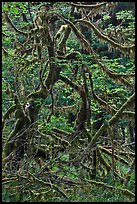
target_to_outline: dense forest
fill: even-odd
[[[135,82],[135,2],[2,2],[2,202],[107,202],[135,202]]]

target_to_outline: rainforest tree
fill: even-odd
[[[93,184],[99,185],[119,191],[133,199],[134,197],[133,187],[134,183],[131,179],[134,173],[135,123],[134,102],[135,98],[134,87],[134,64],[135,46],[134,39],[135,35],[134,20],[134,2],[83,2],[79,3],[67,2],[2,2],[2,39],[3,43],[2,50],[2,60],[3,64],[2,75],[2,107],[3,115],[2,119],[3,143],[3,179],[11,175],[17,175],[21,179],[26,179],[31,193],[26,190],[29,200],[32,195],[36,198],[35,187],[32,191],[30,180],[35,180],[36,186],[40,183],[54,191],[48,195],[53,193],[63,195],[66,199],[70,198],[65,189],[60,189],[61,182],[75,186],[87,181]],[[112,185],[108,187],[105,181],[111,174],[112,178]],[[66,177],[64,168],[71,172],[71,166],[73,169],[73,177],[69,173]],[[116,180],[120,181],[121,188],[116,188],[115,183]],[[42,192],[38,192],[41,200],[43,199]],[[43,180],[38,180],[40,174]],[[125,164],[125,169],[120,168]],[[84,168],[84,178],[82,174]]]

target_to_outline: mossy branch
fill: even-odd
[[[130,163],[121,157],[115,154],[113,155],[115,159],[127,165]],[[99,146],[99,149],[103,152],[109,155],[110,156],[112,156],[112,152],[105,148],[101,146]]]
[[[102,69],[108,76],[114,80],[118,81],[123,84],[129,87],[131,87],[134,85],[130,83],[126,78],[135,76],[135,73],[127,74],[120,74],[116,73],[113,71],[107,68],[107,66],[101,62],[96,58],[96,62],[100,65]]]
[[[10,107],[4,115],[3,117],[2,124],[2,131],[4,129],[5,121],[10,118],[12,113],[14,113],[16,109],[16,105],[14,105]]]
[[[116,113],[108,122],[111,126],[112,125],[116,123],[121,116],[124,109],[125,109],[131,106],[135,101],[135,93],[132,93],[134,94],[129,97],[129,98],[121,107]]]
[[[44,181],[39,179],[35,176],[29,172],[28,172],[30,176],[32,176],[34,179],[35,180],[41,183],[42,184],[43,184],[50,187],[50,188],[54,188],[56,190],[62,195],[64,195],[62,196],[68,199],[67,195],[58,187],[54,184],[47,182]]]
[[[102,33],[100,31],[93,23],[85,20],[78,20],[74,22],[78,22],[84,24],[84,26],[86,26],[94,30],[96,36],[100,39],[111,44],[115,49],[118,49],[122,52],[128,54],[134,55],[135,51],[135,45],[129,45],[131,46],[123,45],[122,45],[117,42],[116,42],[110,38],[109,37],[109,36]]]
[[[83,153],[82,154],[82,158],[83,156],[83,155],[88,153],[94,145],[98,138],[108,126],[109,123],[110,126],[115,124],[119,119],[122,115],[122,113],[124,110],[125,109],[129,107],[134,103],[135,97],[135,92],[121,107],[109,121],[104,123],[103,124],[93,137],[91,141]]]
[[[12,28],[17,32],[26,36],[28,36],[28,33],[26,32],[24,32],[18,29],[14,24],[10,18],[7,12],[4,12],[5,19],[7,22],[8,23],[9,23]]]
[[[68,38],[71,31],[71,27],[70,29],[69,25],[65,31],[64,35],[59,44],[59,49],[62,53],[65,46],[66,48],[66,42]]]
[[[103,157],[102,154],[101,154],[99,149],[97,147],[97,154],[99,159],[101,163],[102,165],[103,163],[103,167],[104,165],[108,173],[109,171],[110,173],[111,167],[106,161]]]
[[[84,35],[78,30],[74,24],[75,23],[73,23],[62,16],[63,15],[57,14],[61,19],[63,19],[64,22],[69,25],[76,36],[80,42],[81,43],[81,47],[89,53],[92,54],[93,52],[93,51],[88,40],[86,40]]]
[[[79,8],[90,9],[98,9],[103,6],[107,4],[109,2],[104,2],[90,5],[89,3],[88,5],[82,4],[78,4],[71,2],[71,5]]]
[[[89,72],[89,76],[90,84],[91,88],[94,99],[98,101],[99,104],[103,106],[106,110],[107,111],[113,113],[114,112],[115,114],[117,110],[118,111],[119,110],[109,105],[106,101],[101,98],[95,93],[93,85],[92,76],[89,69],[87,67],[88,74]],[[130,117],[135,118],[135,112],[129,111],[124,111],[123,110],[122,115],[128,115]]]
[[[98,96],[97,95],[94,90],[92,78],[92,76],[89,69],[87,67],[87,69],[89,76],[90,84],[92,92],[94,99],[98,101],[98,103],[102,106],[109,112],[116,112],[117,110],[108,104],[106,101],[102,99]]]
[[[61,80],[72,87],[73,88],[77,91],[79,92],[81,87],[77,85],[77,84],[73,82],[68,78],[67,78],[62,75],[60,75],[59,78]]]
[[[135,194],[130,191],[127,189],[125,189],[121,188],[108,185],[102,182],[100,182],[93,180],[84,179],[84,181],[97,185],[98,187],[102,187],[102,186],[111,190],[115,190],[120,192],[125,195],[133,198],[134,196],[135,198]]]
[[[123,184],[124,184],[125,188],[126,187],[131,177],[132,171],[133,173],[135,163],[135,159],[134,159],[131,164],[125,176],[126,176],[126,177]]]

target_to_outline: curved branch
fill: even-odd
[[[81,87],[76,84],[70,80],[70,79],[65,77],[61,75],[59,77],[60,81],[61,80],[67,84],[68,84],[77,91],[79,92],[80,91]]]
[[[107,4],[109,2],[104,2],[91,5],[77,4],[71,2],[70,4],[73,6],[80,8],[84,8],[87,9],[85,8],[90,9],[97,9]]]
[[[87,69],[89,76],[90,84],[92,92],[94,99],[98,101],[98,103],[104,107],[105,107],[106,110],[110,112],[116,112],[117,110],[111,106],[105,101],[99,97],[98,97],[94,91],[92,77],[90,72],[88,68],[87,67],[88,71]]]
[[[12,28],[14,28],[15,31],[26,36],[28,36],[28,33],[24,32],[20,30],[14,25],[12,21],[8,15],[9,14],[5,12],[4,14],[5,18],[6,21],[10,24]]]
[[[115,112],[118,111],[117,109],[111,106],[104,100],[98,96],[97,95],[94,90],[93,85],[92,77],[90,72],[88,69],[90,84],[91,88],[94,99],[98,101],[98,103],[104,107],[105,107],[106,111],[111,112],[117,113]],[[135,112],[127,111],[123,111],[123,113],[121,114],[128,115],[130,117],[135,118]]]
[[[94,30],[96,36],[101,39],[108,42],[109,43],[116,49],[116,48],[125,53],[134,54],[135,50],[135,45],[125,46],[127,45],[122,45],[109,38],[108,36],[100,32],[98,28],[92,23],[88,21],[84,20],[76,20],[75,23],[79,22],[80,23],[84,24],[84,26],[86,26]]]
[[[17,58],[17,56],[10,54],[3,46],[2,48],[3,54],[5,57],[10,56],[14,58]]]
[[[125,75],[127,74],[120,74],[116,73],[113,71],[107,68],[107,66],[101,62],[96,58],[96,62],[100,65],[103,71],[105,71],[108,76],[114,80],[116,80],[129,87],[132,87],[132,84],[126,79],[124,79],[131,76],[135,76],[135,74],[134,73],[130,74]]]

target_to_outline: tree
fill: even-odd
[[[122,158],[120,154],[116,153],[121,144],[127,142],[131,142],[131,149],[134,150],[134,110],[133,106],[134,102],[134,55],[135,51],[134,36],[129,35],[130,32],[134,32],[134,15],[133,10],[126,10],[118,11],[120,3],[114,2],[91,3],[55,2],[3,2],[3,49],[3,116],[3,162],[5,170],[18,172],[22,167],[22,162],[26,156],[31,160],[32,157],[38,165],[45,167],[47,164],[46,159],[50,163],[54,159],[69,152],[69,157],[74,166],[87,163],[91,168],[91,178],[96,178],[99,171],[105,168],[107,172],[105,176],[111,172],[113,173],[113,179],[120,176],[116,169],[118,159],[126,165],[129,158]],[[126,194],[133,196],[133,193],[125,190]],[[9,138],[6,134],[11,131]],[[11,132],[12,124],[14,124],[14,128]],[[101,155],[108,155],[106,159]],[[54,186],[59,193],[61,191]],[[125,137],[125,132],[129,135]],[[111,145],[111,150],[107,148]],[[126,150],[122,146],[121,150]],[[107,160],[111,160],[110,165]],[[121,134],[124,135],[122,140]],[[121,181],[124,183],[122,176]]]

